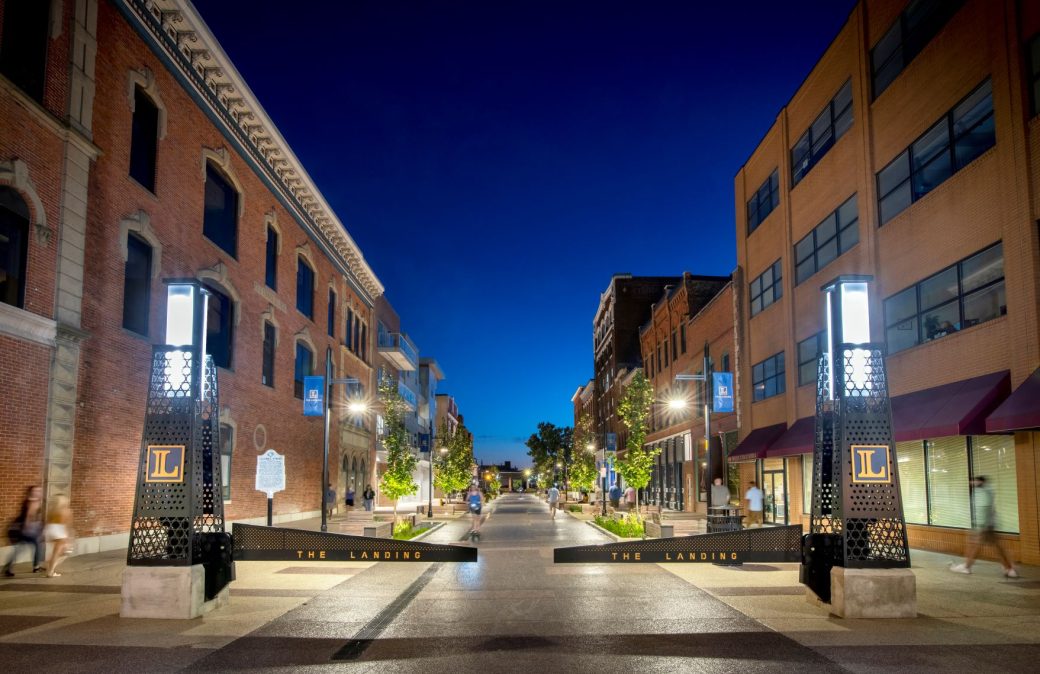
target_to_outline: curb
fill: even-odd
[[[584,521],[588,525],[611,538],[616,542],[627,542],[648,540],[648,537],[638,538],[628,538],[619,536],[607,530],[591,521]]]
[[[447,524],[444,522],[435,522],[432,526],[427,528],[424,532],[408,540],[417,541],[421,540],[441,528]]]

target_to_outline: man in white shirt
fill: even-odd
[[[745,495],[745,499],[748,510],[748,527],[761,527],[763,523],[763,503],[764,497],[763,492],[759,489],[754,481],[751,481]]]
[[[555,519],[556,512],[558,507],[558,503],[560,498],[560,492],[555,484],[547,491],[547,496],[552,518]]]

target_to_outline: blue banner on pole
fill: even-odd
[[[606,435],[606,448],[608,452],[617,452],[617,434],[609,432]]]
[[[712,372],[713,382],[713,411],[719,413],[734,412],[733,374],[730,372]]]
[[[430,451],[431,439],[430,434],[426,433],[420,433],[419,436],[419,448],[421,453],[426,453]]]
[[[324,399],[325,389],[323,376],[305,376],[303,390],[303,414],[306,416],[324,416]]]

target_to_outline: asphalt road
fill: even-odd
[[[776,672],[815,672],[840,671],[830,660],[755,621],[656,565],[553,565],[552,549],[561,546],[607,542],[598,531],[562,513],[550,520],[547,506],[532,495],[505,495],[486,509],[478,563],[397,564],[380,562],[263,627],[192,663],[190,671],[228,671],[457,672],[528,671],[595,672]],[[431,542],[464,544],[468,521],[456,521],[426,539]]]

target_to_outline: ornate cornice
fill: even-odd
[[[277,189],[284,201],[315,238],[335,259],[370,299],[380,296],[385,290],[365,260],[360,250],[277,129],[189,0],[119,0],[126,13],[138,21],[139,32],[177,67],[183,80],[194,89],[198,99],[208,106],[227,132],[243,147],[247,157]]]

